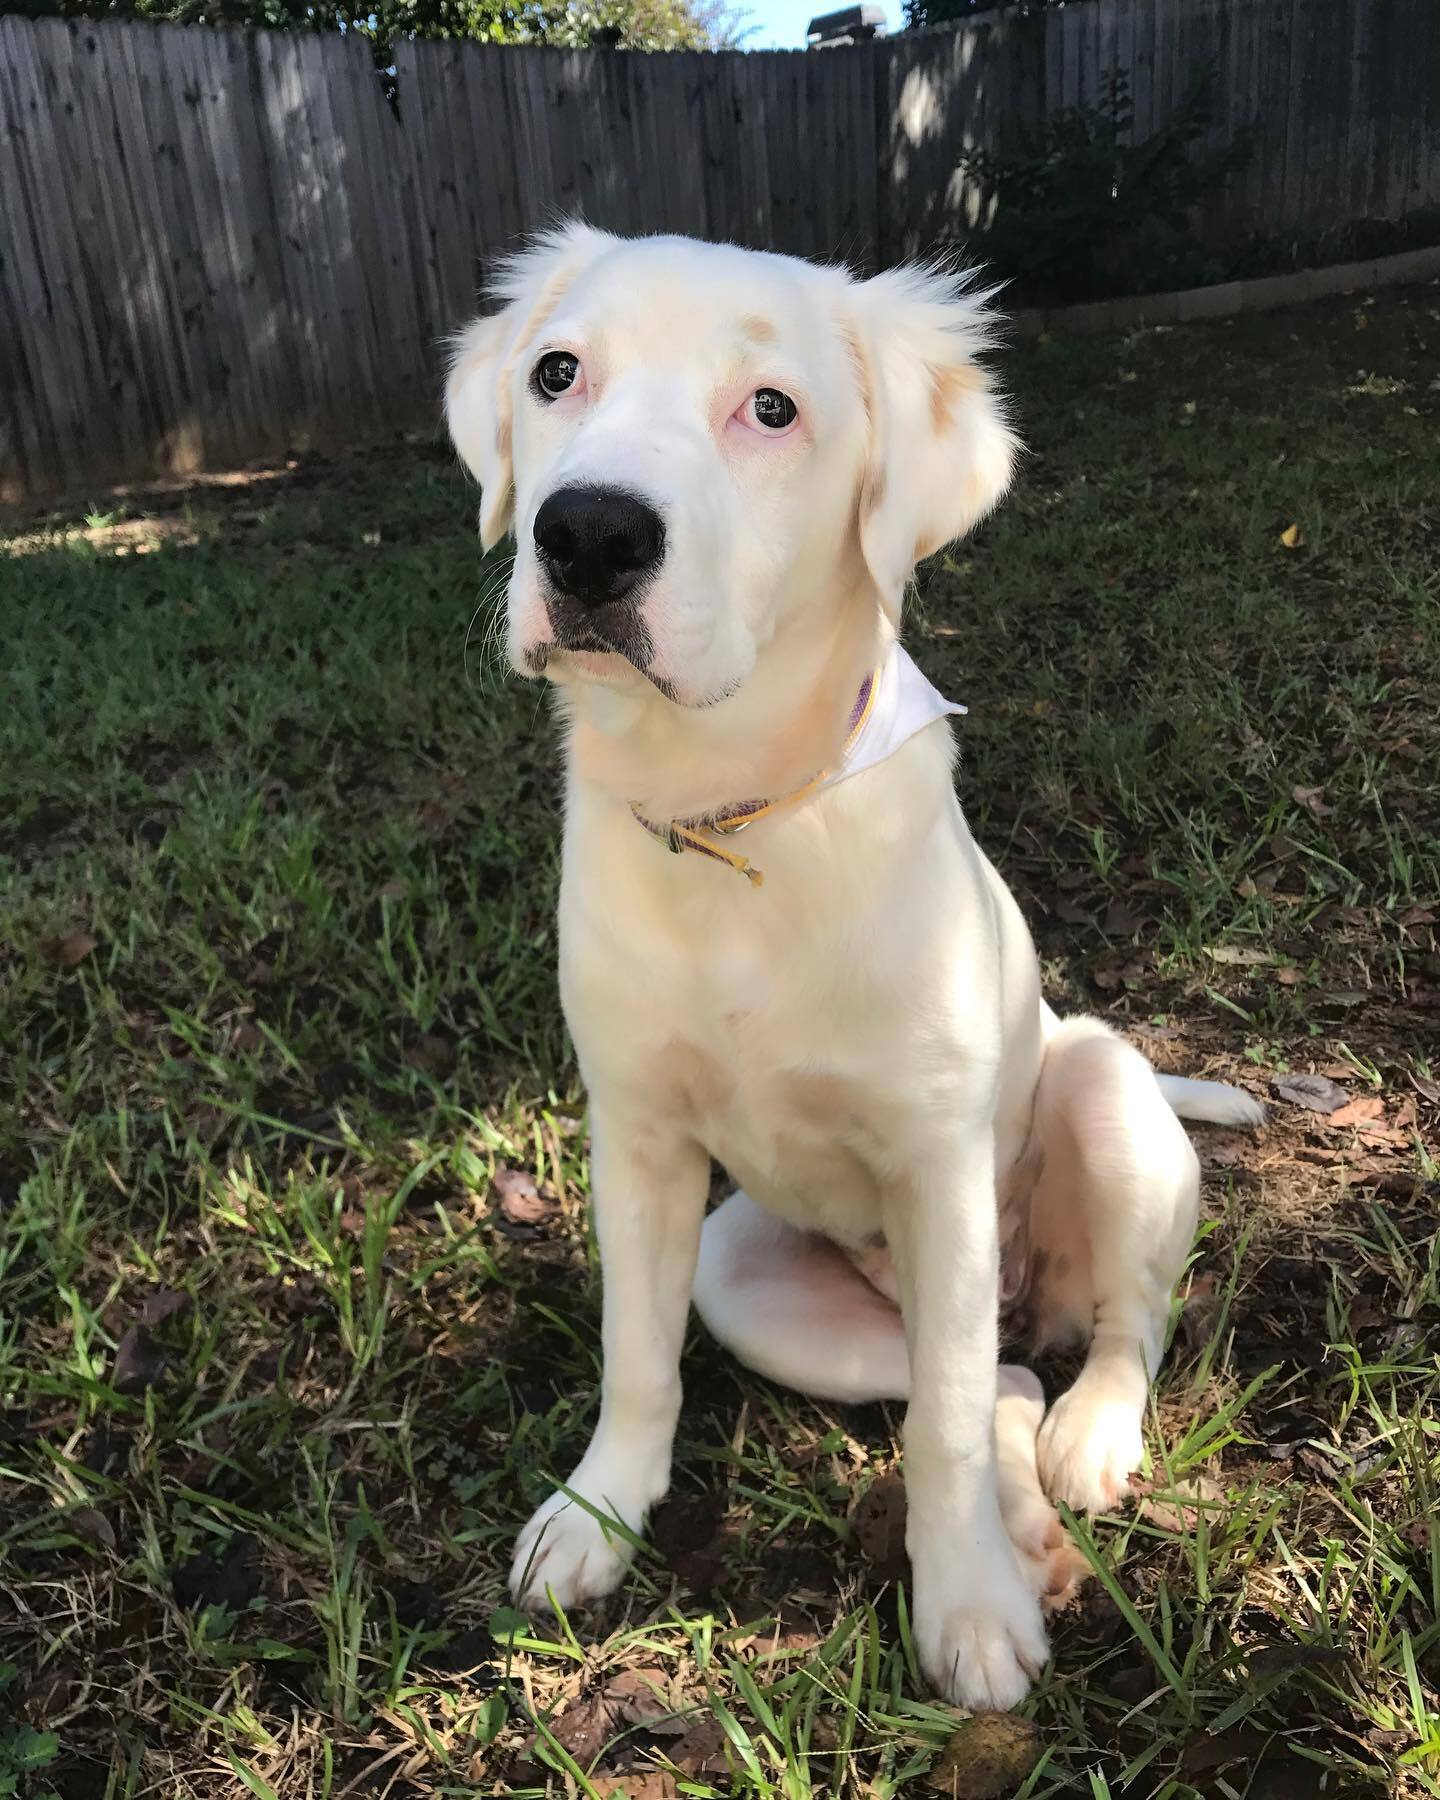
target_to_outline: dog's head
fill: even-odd
[[[575,224],[543,236],[510,264],[497,290],[503,307],[459,337],[446,391],[447,421],[460,454],[482,485],[481,536],[487,548],[513,527],[518,548],[509,594],[509,653],[524,673],[652,687],[681,706],[708,706],[741,688],[788,615],[860,576],[894,620],[915,562],[964,532],[999,499],[1009,480],[1016,444],[977,357],[989,338],[986,306],[959,277],[912,268],[865,279],[784,257],[670,237],[624,240]]]

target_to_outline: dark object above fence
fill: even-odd
[[[885,34],[886,14],[883,5],[868,3],[850,6],[812,18],[807,27],[807,45],[812,48],[842,47],[872,40]]]
[[[387,104],[368,45],[353,35],[0,18],[0,499],[235,463],[314,445],[355,442],[435,420],[443,341],[475,308],[477,292],[520,235],[570,212],[620,232],[678,231],[873,267],[970,238],[991,200],[973,159],[982,152],[999,168],[1043,139],[1046,120],[1100,103],[1113,70],[1127,74],[1132,142],[1156,137],[1199,68],[1216,66],[1215,104],[1195,153],[1220,151],[1249,129],[1252,153],[1231,179],[1192,211],[1200,236],[1310,237],[1355,219],[1397,220],[1440,206],[1440,9],[1437,0],[1086,0],[1086,4],[996,15],[952,30],[884,38],[822,56],[804,52],[631,54],[404,41],[395,46],[396,108]]]

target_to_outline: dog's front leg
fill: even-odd
[[[520,1536],[511,1572],[511,1589],[520,1604],[540,1604],[549,1590],[562,1607],[606,1594],[618,1585],[634,1550],[627,1533],[639,1533],[648,1510],[669,1486],[671,1455],[681,1396],[679,1366],[708,1187],[709,1158],[694,1141],[621,1108],[598,1103],[593,1095],[592,1201],[603,1274],[603,1369],[600,1416],[589,1447],[566,1485],[586,1506],[557,1491],[535,1513]],[[625,1533],[606,1526],[604,1519],[618,1520]]]
[[[903,1431],[908,1510],[907,1543],[912,1567],[915,1636],[924,1672],[949,1698],[971,1709],[1008,1709],[1020,1701],[1049,1654],[1040,1608],[1017,1560],[999,1512],[994,1431],[998,1352],[998,1261],[994,1155],[990,1132],[982,1124],[971,1141],[953,1141],[907,1171],[885,1195],[884,1222],[899,1281],[911,1368],[910,1400]]]

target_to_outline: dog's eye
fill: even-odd
[[[752,415],[756,423],[772,431],[782,431],[795,421],[797,414],[796,406],[789,396],[774,388],[764,387],[755,392],[751,400]]]
[[[580,374],[580,364],[577,357],[566,351],[552,351],[543,356],[537,364],[532,377],[534,387],[540,396],[548,400],[557,399],[573,388]]]

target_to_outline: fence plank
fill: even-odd
[[[0,258],[0,281],[14,333],[0,349],[5,359],[6,395],[13,395],[3,485],[6,500],[18,499],[30,488],[67,480],[66,450],[83,429],[82,366],[96,370],[95,330],[82,285],[66,304],[60,288],[68,273],[66,253],[56,235],[61,209],[49,206],[41,171],[60,166],[53,147],[51,106],[39,87],[34,41],[18,20],[0,19],[0,194],[3,198],[7,254]]]
[[[105,260],[105,282],[120,299],[117,311],[101,291],[93,297],[97,315],[106,321],[112,363],[123,386],[133,381],[137,413],[154,438],[154,454],[161,469],[184,471],[201,465],[204,449],[200,426],[201,384],[188,341],[184,306],[196,298],[191,278],[193,235],[183,220],[169,218],[161,188],[161,168],[173,151],[173,118],[154,93],[168,79],[162,62],[149,56],[150,47],[129,34],[104,50],[98,32],[87,31],[56,47],[56,68],[66,71],[73,97],[72,154],[94,158],[102,197],[97,244]]]
[[[15,505],[30,488],[63,482],[63,463],[54,430],[63,398],[45,394],[42,366],[44,339],[36,337],[48,313],[48,296],[42,277],[33,196],[26,192],[28,135],[35,127],[26,117],[16,77],[19,54],[11,42],[10,22],[0,17],[0,194],[4,201],[3,220],[8,253],[0,261],[0,391],[11,398],[0,419],[0,501]]]

